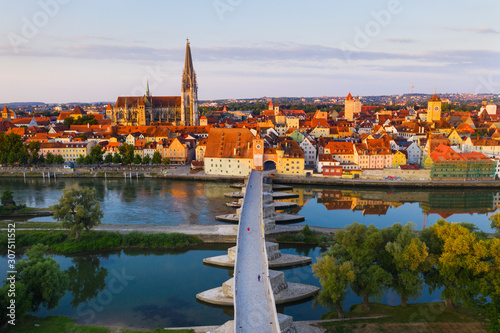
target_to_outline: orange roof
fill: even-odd
[[[337,155],[344,154],[354,154],[354,144],[351,142],[332,142],[334,141],[330,142],[325,146],[325,150],[329,150],[331,154]]]
[[[208,138],[205,155],[205,158],[253,158],[253,153],[252,146],[254,137],[248,128],[212,128],[209,133]]]
[[[109,102],[106,108],[106,110],[112,110],[112,107],[110,103]]]
[[[435,162],[452,161],[463,161],[464,159],[456,152],[449,146],[442,144],[440,144],[430,155],[431,159]]]
[[[429,101],[439,101],[437,102],[441,101],[437,94],[435,93],[431,98]]]
[[[60,112],[60,114],[58,116],[57,120],[60,121],[65,121],[63,120],[67,118],[70,117],[71,113],[72,112]]]
[[[70,113],[73,114],[78,114],[83,115],[87,113],[78,105],[73,109],[74,110]]]
[[[467,161],[491,161],[491,159],[490,159],[482,153],[478,152],[472,152],[468,153],[464,153],[460,154],[463,159]]]
[[[351,94],[350,91],[346,99],[347,100],[354,100],[354,99]]]

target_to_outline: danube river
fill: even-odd
[[[133,250],[107,251],[75,256],[53,255],[63,269],[68,270],[74,282],[55,310],[43,309],[34,314],[39,316],[64,315],[77,319],[80,323],[116,325],[133,328],[149,328],[200,325],[219,325],[232,318],[232,310],[210,306],[196,301],[195,294],[219,286],[233,275],[231,270],[204,265],[202,258],[224,254],[230,245],[208,245],[185,251],[155,251]],[[223,193],[236,191],[226,182],[197,182],[154,179],[60,179],[51,181],[40,179],[10,179],[0,178],[0,191],[7,189],[14,191],[15,200],[34,207],[47,207],[57,202],[63,189],[76,184],[95,188],[104,213],[103,223],[148,224],[219,224],[213,217],[233,211],[224,205],[228,200]],[[309,225],[341,228],[355,221],[382,227],[398,222],[414,222],[418,229],[432,225],[439,218],[455,221],[473,222],[482,230],[490,232],[488,216],[496,211],[499,193],[491,190],[452,191],[448,190],[374,189],[296,186],[294,190],[300,197],[291,200],[301,205],[292,211],[304,216]],[[319,306],[314,308],[312,300],[277,308],[280,312],[293,316],[295,320],[310,320],[318,319],[329,310]],[[310,266],[284,269],[286,281],[320,285],[313,275]],[[314,259],[321,255],[322,249],[303,246],[282,247],[282,253],[307,255]],[[439,301],[439,292],[429,293],[426,288],[417,302]],[[384,296],[383,303],[399,305],[399,297],[390,291]],[[343,306],[347,311],[350,305],[360,303],[361,299],[350,293]],[[3,279],[7,270],[5,256],[0,265]],[[35,220],[46,221],[51,218],[43,217]]]

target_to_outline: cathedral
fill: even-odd
[[[176,125],[199,125],[199,118],[197,92],[196,76],[193,65],[189,41],[187,41],[186,47],[185,64],[182,77],[182,89],[181,96],[151,96],[148,83],[145,96],[137,96],[119,97],[113,107],[109,106],[106,111],[106,118],[111,120],[113,125],[136,126],[146,126],[161,122],[170,122]]]

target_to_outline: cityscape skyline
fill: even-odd
[[[144,95],[148,80],[152,95],[178,95],[181,89],[180,74],[183,69],[185,38],[189,37],[199,88],[199,99],[248,98],[266,96],[345,96],[349,91],[356,95],[381,95],[410,93],[412,84],[416,93],[480,93],[500,93],[499,46],[493,42],[500,32],[500,24],[495,18],[496,9],[500,9],[500,4],[492,1],[480,1],[481,5],[464,1],[422,2],[400,1],[361,1],[339,5],[320,0],[314,6],[297,1],[277,1],[272,3],[218,0],[198,4],[150,1],[146,4],[129,1],[109,1],[104,4],[93,1],[82,3],[66,0],[45,0],[29,3],[14,3],[0,0],[9,13],[0,23],[0,69],[3,79],[0,84],[0,99],[4,102],[24,102],[37,101],[53,103],[110,101],[119,96]]]

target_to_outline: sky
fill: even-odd
[[[345,96],[350,92],[355,95],[386,95],[410,93],[412,82],[416,93],[500,93],[500,1],[496,0],[388,0],[316,1],[292,0],[105,0],[28,0],[22,1],[0,0],[3,15],[0,21],[0,102],[24,102],[35,101],[51,103],[113,101],[119,96],[143,95],[148,80],[152,95],[163,96],[180,95],[186,41],[189,37],[198,84],[198,97],[202,100],[213,99],[294,96]]]

